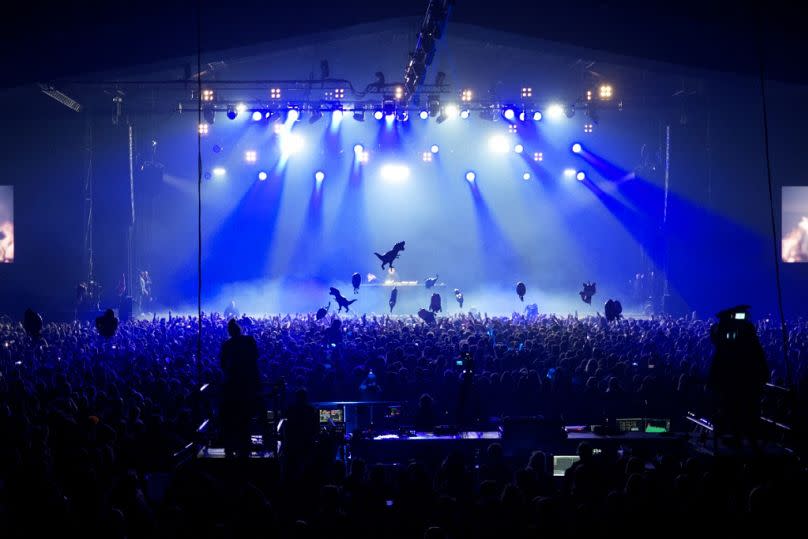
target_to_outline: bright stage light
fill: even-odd
[[[398,182],[406,180],[409,176],[410,172],[409,168],[405,165],[401,164],[386,164],[381,167],[381,176],[385,181]]]
[[[238,103],[235,108],[237,112],[237,113],[241,114],[245,112],[246,112],[247,108],[245,104],[243,103]]]
[[[525,172],[522,177],[523,177],[523,180],[530,180],[531,176],[530,173],[526,172]]]
[[[353,149],[356,156],[360,156],[364,151],[364,149],[363,145],[359,144],[356,144]]]
[[[585,124],[584,125],[584,131],[585,133],[590,134],[593,132],[593,124],[589,123]]]
[[[358,160],[360,163],[365,164],[369,161],[369,152],[365,151],[364,151],[359,155]]]
[[[287,156],[299,153],[303,149],[304,145],[303,137],[295,133],[287,133],[281,134],[280,141],[280,147],[282,154]]]
[[[198,131],[200,135],[207,135],[209,132],[209,124],[205,123],[200,123],[198,127]]]
[[[460,113],[460,117],[463,119],[468,119],[470,115],[470,111],[467,109],[463,109]]]
[[[432,145],[430,148],[430,152],[434,154],[440,153],[439,152],[439,146],[437,145]]]
[[[265,171],[260,171],[258,174],[258,178],[260,181],[264,181],[267,179],[268,175]]]
[[[377,120],[382,120],[382,119],[384,115],[382,111],[380,110],[376,110],[374,113],[374,118]]]
[[[576,154],[577,154],[581,153],[582,149],[582,147],[580,143],[574,143],[571,147],[571,151]]]
[[[300,116],[300,111],[297,109],[293,108],[288,110],[286,123],[290,124],[295,122],[299,120]]]
[[[452,103],[445,105],[443,112],[447,119],[454,119],[459,115],[460,111],[457,105]]]
[[[472,90],[470,89],[463,89],[461,93],[461,100],[464,102],[468,102],[472,100],[473,94]]]
[[[273,99],[280,99],[281,97],[281,89],[279,88],[271,88],[270,91],[270,98]]]
[[[579,171],[576,175],[576,179],[579,181],[583,181],[586,179],[586,175],[583,171]]]
[[[539,162],[543,161],[543,152],[534,152],[533,157],[534,161]]]
[[[257,152],[253,150],[249,150],[245,152],[245,161],[248,163],[255,163],[257,160]]]
[[[526,97],[532,97],[532,87],[522,87],[521,92],[521,97],[525,98]]]
[[[263,116],[262,112],[258,111],[254,111],[251,116],[252,120],[257,122],[261,120],[263,117]]]
[[[515,124],[510,124],[508,127],[509,133],[515,134],[516,132],[517,134],[517,125]]]
[[[218,177],[222,177],[226,175],[226,169],[222,167],[216,167],[212,169],[213,176]]]
[[[522,123],[523,122],[526,120],[526,113],[523,111],[519,113],[519,119]]]
[[[238,112],[236,108],[232,105],[228,105],[226,113],[227,118],[231,120],[235,120],[238,115]]]
[[[432,154],[433,153],[427,152],[423,152],[422,156],[422,160],[425,162],[432,162],[433,159]]]
[[[336,125],[340,124],[344,116],[344,115],[342,110],[333,110],[331,114],[331,120],[332,124]]]
[[[505,136],[499,135],[493,135],[489,140],[488,145],[490,150],[496,153],[507,153],[510,149],[510,145],[508,140]]]
[[[469,182],[474,182],[476,179],[476,173],[472,171],[468,171],[465,175],[465,179]]]
[[[419,114],[420,119],[425,120],[427,120],[429,116],[429,112],[426,110],[421,110]]]
[[[520,154],[523,152],[524,148],[522,144],[516,144],[514,147],[514,152],[518,154]]]
[[[510,121],[514,119],[516,115],[515,111],[514,109],[509,107],[504,110],[503,113],[504,118]]]
[[[552,103],[547,109],[547,114],[550,119],[555,120],[561,119],[564,115],[564,107],[557,103]]]
[[[568,169],[564,169],[563,174],[565,178],[572,178],[576,175],[576,170],[571,168],[566,168]]]
[[[394,95],[396,100],[400,100],[402,99],[404,95],[404,91],[402,86],[396,86],[394,90]]]
[[[318,182],[322,182],[325,178],[325,173],[322,171],[316,171],[314,177],[315,175],[315,180]]]
[[[539,111],[534,111],[532,117],[534,121],[541,121],[542,117],[542,113]]]
[[[276,134],[280,134],[284,132],[285,128],[284,124],[280,123],[277,123],[273,125],[273,132]]]
[[[211,89],[205,89],[203,90],[202,91],[202,101],[210,102],[214,100],[214,91]]]
[[[599,86],[599,98],[602,100],[608,100],[612,98],[613,94],[613,90],[611,85],[606,84]]]

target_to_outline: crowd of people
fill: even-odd
[[[114,337],[102,337],[88,324],[46,324],[39,338],[31,338],[20,324],[6,318],[0,327],[0,536],[37,536],[56,531],[77,536],[120,537],[244,537],[249,531],[272,537],[489,537],[495,534],[518,537],[543,533],[570,535],[679,523],[684,529],[687,518],[733,519],[733,526],[772,524],[771,517],[789,518],[806,476],[796,460],[785,459],[759,466],[704,457],[679,458],[670,455],[592,454],[591,448],[580,447],[581,459],[560,482],[552,480],[549,456],[537,451],[528,462],[512,462],[495,443],[477,463],[453,453],[436,469],[415,461],[380,467],[357,458],[347,464],[334,458],[315,472],[292,477],[279,460],[257,476],[234,464],[240,472],[218,475],[191,463],[178,467],[172,455],[196,437],[201,386],[223,387],[222,345],[235,330],[223,316],[205,315],[198,343],[198,319],[178,316],[121,323]],[[616,320],[549,316],[496,318],[468,314],[440,318],[431,326],[414,317],[344,316],[316,320],[312,316],[241,317],[238,332],[254,338],[258,383],[267,395],[283,382],[289,402],[305,388],[308,400],[384,400],[409,402],[410,420],[427,426],[457,422],[457,402],[464,382],[470,385],[464,421],[485,422],[494,417],[540,415],[568,423],[597,423],[608,417],[681,417],[689,410],[710,410],[710,395],[706,388],[713,350],[709,321],[665,318]],[[788,364],[783,363],[781,327],[762,320],[756,330],[767,357],[770,382],[784,386],[787,372],[799,396],[807,374],[808,321],[790,323]]]

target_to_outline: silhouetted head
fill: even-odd
[[[231,319],[228,323],[227,327],[228,333],[230,337],[234,338],[242,334],[241,328],[235,319]]]
[[[294,398],[296,403],[301,405],[306,404],[308,399],[307,392],[305,388],[298,388],[294,394]]]

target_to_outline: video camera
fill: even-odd
[[[754,335],[755,330],[754,326],[749,320],[749,314],[750,306],[746,305],[740,305],[722,311],[717,314],[718,322],[711,327],[711,339],[717,347],[729,344],[733,344],[743,340],[750,335]]]

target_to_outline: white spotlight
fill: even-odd
[[[472,171],[468,171],[465,175],[465,179],[469,182],[474,182],[476,178],[476,173]]]
[[[325,178],[325,173],[321,171],[316,171],[314,177],[315,175],[315,180],[318,182],[322,182]]]
[[[280,148],[283,155],[291,155],[299,153],[304,148],[304,138],[295,133],[282,133],[280,139]]]
[[[460,113],[460,117],[463,119],[468,119],[470,115],[470,111],[467,109],[463,109]]]
[[[444,113],[447,119],[453,119],[458,116],[460,112],[458,106],[455,104],[447,104],[444,109]]]
[[[538,111],[535,111],[533,114],[533,120],[536,121],[540,121],[542,118],[542,113]]]
[[[296,122],[300,118],[300,114],[299,110],[293,108],[288,111],[287,119],[287,123],[290,124]]]
[[[581,153],[582,149],[582,147],[580,143],[574,143],[571,148],[571,151],[576,154],[577,154]]]
[[[428,111],[424,110],[422,110],[421,112],[420,110],[419,117],[423,120],[424,120],[428,119],[429,115]]]
[[[547,109],[547,116],[553,120],[557,120],[563,118],[565,113],[564,112],[564,107],[557,103],[552,103]]]
[[[264,181],[267,179],[268,175],[265,171],[260,171],[258,174],[258,178],[260,181]]]
[[[510,145],[508,140],[505,136],[501,135],[493,135],[489,140],[488,145],[490,150],[496,153],[507,153],[510,149]]]
[[[563,174],[565,178],[571,178],[575,177],[576,173],[576,170],[571,168],[566,168],[568,169],[564,169]]]
[[[579,181],[583,181],[586,179],[586,175],[583,171],[579,171],[576,175],[576,179]]]
[[[258,111],[254,111],[252,114],[252,120],[258,122],[256,121],[260,121],[263,117],[263,116],[262,112]]]
[[[364,149],[363,145],[360,144],[356,144],[353,149],[356,156],[360,156],[364,151]]]
[[[526,172],[525,172],[522,177],[523,177],[523,180],[530,180],[531,176],[530,173]]]
[[[432,145],[430,148],[431,153],[436,154],[439,152],[439,146],[437,145]]]
[[[524,148],[522,144],[516,144],[514,147],[514,152],[518,154],[520,154],[523,152]]]
[[[222,167],[217,167],[213,168],[212,172],[215,177],[222,177],[226,175],[226,169]]]
[[[238,103],[236,107],[236,111],[240,114],[244,113],[245,112],[247,107],[246,106],[244,103]]]
[[[249,150],[245,152],[245,161],[248,163],[255,163],[257,160],[257,152],[253,150]]]
[[[410,171],[406,165],[400,164],[387,164],[382,166],[380,171],[382,179],[392,182],[400,182],[405,180],[409,177]]]

